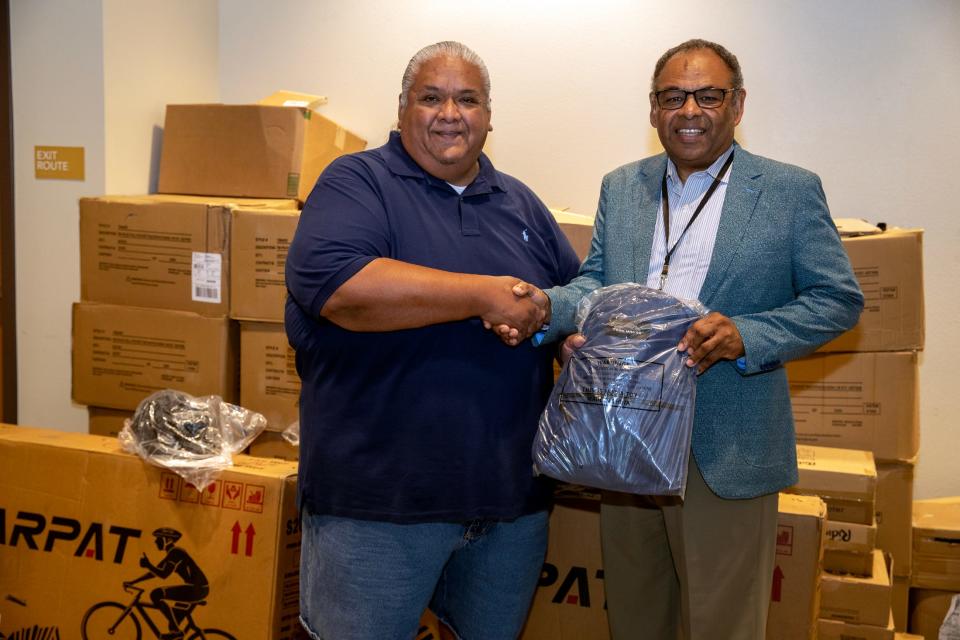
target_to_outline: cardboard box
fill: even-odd
[[[951,606],[953,599],[960,596],[958,592],[926,589],[910,588],[910,605],[909,628],[910,633],[918,634],[927,640],[938,640],[940,628]]]
[[[295,197],[302,201],[306,199],[323,169],[336,157],[365,149],[366,141],[306,107],[255,105],[190,104],[167,106],[157,190],[162,193],[277,198]]]
[[[87,406],[88,416],[88,434],[110,437],[117,437],[124,424],[125,420],[132,418],[134,412],[127,410],[119,410],[102,407]]]
[[[892,602],[892,611],[896,630],[903,632],[908,631],[909,605],[909,596],[910,586],[908,577],[902,577],[894,576],[892,584],[891,596]],[[894,560],[894,568],[896,568],[896,560]]]
[[[574,213],[563,210],[551,208],[551,212],[582,262],[589,253],[594,227],[594,217]]]
[[[873,550],[865,552],[856,552],[831,549],[826,549],[824,553],[823,566],[824,571],[834,574],[859,576],[864,577],[872,577],[873,565]]]
[[[826,527],[826,549],[851,552],[870,553],[876,548],[877,532],[877,526],[875,520],[868,525],[828,520]]]
[[[290,460],[295,461],[299,459],[299,447],[291,444],[284,439],[280,432],[265,431],[260,434],[248,448],[247,453],[252,456]]]
[[[816,497],[786,494],[781,493],[779,497],[778,514],[777,547],[766,633],[768,640],[808,640],[815,637],[817,617],[819,613],[821,560],[823,555],[826,514],[826,506],[822,500]]]
[[[918,355],[914,352],[889,353],[864,353],[818,354],[787,363],[787,371],[798,442],[802,444],[869,450],[880,460],[912,460],[919,450],[919,404]]]
[[[892,614],[891,612],[887,626],[877,626],[842,622],[837,620],[821,619],[818,623],[818,640],[895,640],[895,628]]]
[[[889,571],[889,556],[885,557],[882,551],[876,549],[873,553],[874,565],[871,577],[864,577],[823,573],[821,577],[821,601],[820,618],[829,619],[852,623],[885,627],[890,619],[891,611],[891,579]]]
[[[155,544],[153,530],[170,527],[183,535],[174,545],[195,561],[210,585],[205,605],[196,607],[191,614],[197,626],[224,630],[239,639],[292,640],[306,637],[298,622],[299,558],[300,538],[296,500],[296,464],[237,455],[234,465],[200,493],[177,476],[120,451],[117,439],[40,429],[5,426],[0,427],[0,566],[0,636],[11,638],[94,638],[116,620],[135,595],[124,591],[124,581],[135,580],[148,572],[139,562],[144,556],[155,566],[166,556]],[[149,629],[141,616],[150,616],[163,632],[167,629],[153,608],[134,612],[142,629]],[[149,591],[165,582],[154,577],[136,585],[145,589],[140,602],[149,603]],[[129,618],[114,637],[138,637]],[[85,616],[89,616],[86,636],[80,636]]]
[[[240,405],[265,415],[268,423],[267,429],[271,431],[282,431],[299,419],[299,401],[301,384],[296,368],[295,353],[289,345],[283,325],[272,323],[254,323],[242,322],[241,327],[241,342]]]
[[[287,293],[285,282],[285,264],[287,255],[299,218],[299,212],[265,210],[235,209],[232,214],[231,237],[231,297],[230,316],[235,319],[282,323],[284,319],[284,309]]]
[[[923,349],[925,336],[922,249],[923,230],[918,229],[890,229],[878,235],[843,238],[843,245],[849,255],[854,271],[865,297],[865,307],[857,326],[822,347],[820,351],[842,352],[853,351],[901,351]]]
[[[916,587],[954,591],[960,591],[960,497],[954,498],[915,501],[913,505],[913,562],[911,584]]]
[[[76,403],[118,409],[134,410],[142,399],[156,391],[168,388],[176,389],[195,396],[218,395],[228,402],[237,402],[236,356],[237,335],[234,327],[227,318],[213,318],[187,312],[92,303],[74,303],[73,310],[72,397]]]
[[[914,471],[914,464],[906,462],[877,462],[876,516],[877,520],[877,546],[890,554],[893,558],[894,576],[909,577],[912,569],[912,522]]]
[[[551,514],[549,538],[546,558],[529,616],[521,636],[521,640],[607,640],[609,635],[606,613],[599,529],[599,502],[587,500],[557,500]]]
[[[107,196],[80,199],[81,298],[85,301],[190,311],[211,316],[225,316],[229,311],[229,288],[230,258],[229,247],[230,209],[240,203],[250,207],[270,206],[279,209],[296,209],[296,200],[268,200],[160,195],[140,196]]]
[[[799,482],[785,491],[792,493],[820,496],[827,504],[829,521],[844,522],[871,525],[874,521],[876,478],[876,469],[872,454],[867,451],[797,445],[797,455]]]

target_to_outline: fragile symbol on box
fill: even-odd
[[[793,555],[793,544],[794,538],[793,527],[788,525],[778,525],[776,537],[776,554],[781,555]]]
[[[243,495],[243,483],[238,482],[224,481],[223,486],[223,495],[222,506],[225,508],[240,510],[242,505]]]

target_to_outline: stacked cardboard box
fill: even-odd
[[[919,447],[919,406],[918,351],[923,349],[925,328],[923,302],[922,229],[890,229],[878,234],[842,238],[867,302],[857,327],[823,346],[817,354],[787,364],[798,444],[872,451],[877,465],[875,546],[892,557],[892,602],[896,629],[907,629],[907,604],[911,566],[910,522],[914,467]],[[851,564],[856,557],[829,548],[824,558],[828,569],[862,572],[867,563]]]
[[[892,639],[894,630],[891,608],[893,590],[890,557],[877,548],[876,505],[877,475],[873,455],[870,451],[797,445],[799,482],[788,491],[803,494],[820,496],[827,504],[826,547],[823,559],[824,572],[820,580],[821,596],[818,629],[820,637],[855,637]]]
[[[336,157],[365,148],[364,140],[312,111],[324,99],[281,91],[256,105],[169,105],[158,182],[161,194],[148,196],[84,198],[80,201],[82,301],[74,306],[73,399],[90,407],[90,432],[114,433],[142,399],[154,391],[171,387],[197,396],[215,394],[267,415],[271,429],[282,430],[295,417],[298,382],[282,331],[285,257],[298,217],[298,200],[306,197],[323,168]],[[239,323],[236,319],[272,323],[269,329]]]
[[[766,637],[770,640],[809,640],[816,637],[821,595],[821,563],[825,546],[827,506],[819,497],[788,494],[784,493],[779,496],[777,532],[777,546]]]
[[[934,639],[940,638],[939,631],[949,611],[956,610],[951,616],[960,633],[960,497],[915,501],[913,508],[913,562],[910,601],[911,612],[910,631]]]
[[[296,200],[261,200],[215,197],[156,195],[150,196],[82,198],[80,202],[81,301],[73,306],[73,399],[82,405],[131,412],[147,394],[170,387],[198,396],[216,394],[231,402],[236,402],[237,328],[229,321],[230,231],[231,212],[236,206],[296,209]]]
[[[173,549],[193,559],[206,578],[210,591],[191,615],[198,627],[220,629],[238,638],[293,640],[307,637],[298,623],[299,556],[300,538],[296,500],[296,464],[242,456],[210,486],[199,492],[175,475],[121,451],[115,438],[0,425],[0,576],[0,638],[139,637],[139,628],[167,629],[162,617],[149,604],[149,591],[163,582],[155,574],[129,590],[124,583],[147,575],[146,560],[156,567],[170,550],[156,546],[153,531],[170,528],[181,534]],[[138,600],[144,606],[123,617],[125,606]]]
[[[279,437],[278,433],[298,421],[300,381],[296,371],[294,353],[287,341],[283,325],[286,290],[284,274],[286,256],[299,218],[294,212],[245,209],[233,211],[231,242],[233,256],[231,317],[240,322],[241,347],[240,401],[243,406],[262,413],[268,420],[268,431],[252,444],[250,452],[255,455],[296,459],[299,451]]]

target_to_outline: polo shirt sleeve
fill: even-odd
[[[324,171],[304,205],[286,262],[286,283],[290,296],[314,318],[318,318],[325,303],[340,286],[373,260],[390,255],[390,230],[378,181],[374,172],[361,157],[354,155],[339,158]]]

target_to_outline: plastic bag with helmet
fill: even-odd
[[[690,325],[708,312],[699,302],[684,302],[666,293],[631,282],[601,288],[586,296],[577,308],[577,326],[587,339],[562,369],[541,417],[533,448],[534,471],[567,482],[603,489],[649,495],[682,496],[685,489],[689,451],[692,435],[696,385],[696,370],[685,365],[686,356],[675,348]]]
[[[180,391],[168,390],[157,391],[141,401],[132,418],[126,422],[118,437],[125,450],[138,455],[148,462],[172,470],[196,487],[206,487],[219,471],[232,465],[232,454],[244,450],[266,427],[266,419],[260,414],[223,401],[219,396],[194,397]]]

